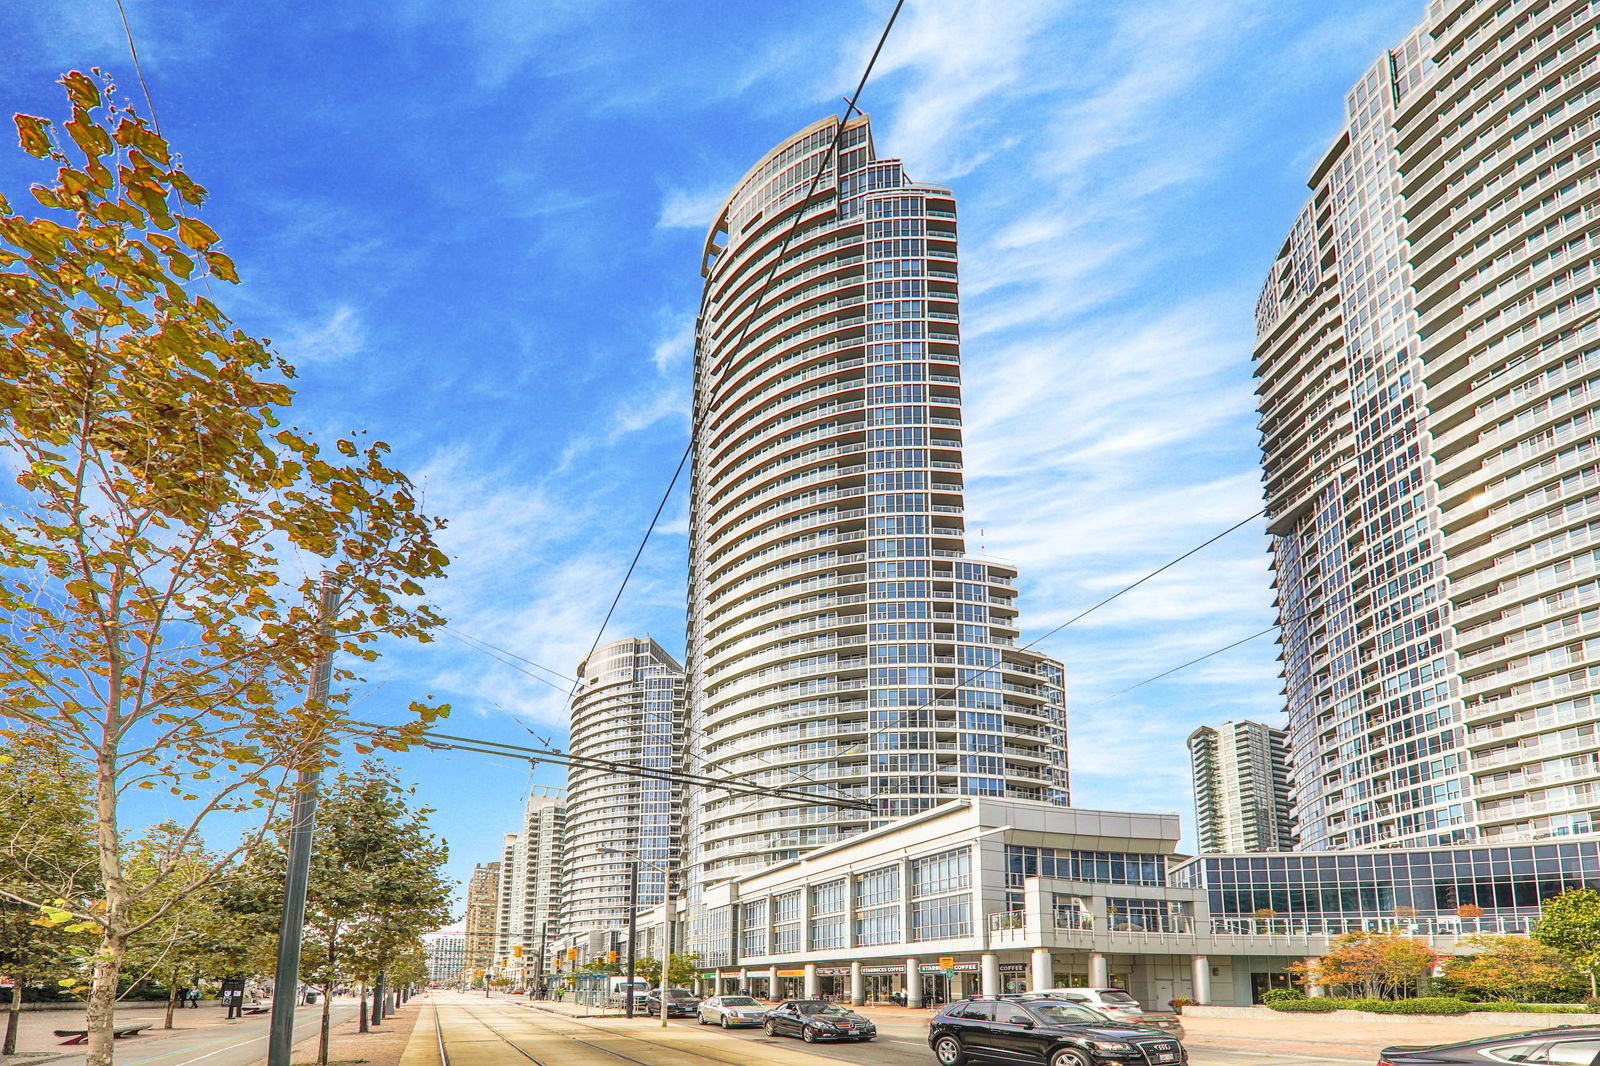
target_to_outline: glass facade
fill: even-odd
[[[1206,889],[1213,919],[1249,918],[1270,910],[1273,918],[1349,918],[1392,920],[1398,915],[1426,919],[1455,917],[1457,908],[1468,904],[1484,908],[1486,918],[1537,916],[1540,901],[1577,887],[1600,888],[1600,840],[1510,846],[1466,847],[1405,852],[1385,851],[1344,853],[1202,856],[1174,870],[1173,885]]]
[[[1593,546],[1600,531],[1600,327],[1595,323],[1597,223],[1584,198],[1600,167],[1592,137],[1600,55],[1600,9],[1591,4],[1434,0],[1423,22],[1369,70],[1345,98],[1345,128],[1311,175],[1312,196],[1294,223],[1257,302],[1256,376],[1292,756],[1291,791],[1299,846],[1319,850],[1527,840],[1590,832],[1600,821],[1600,740],[1594,720],[1600,561]]]
[[[1065,804],[1068,794],[1063,684],[1059,663],[1018,647],[1016,570],[966,553],[956,204],[950,190],[911,181],[897,160],[877,159],[866,118],[848,121],[835,160],[828,159],[837,124],[826,119],[777,146],[738,182],[710,228],[703,265],[704,289],[697,325],[688,620],[689,769],[870,803],[870,811],[703,792],[691,797],[687,845],[696,885],[742,876],[960,795],[1005,795]],[[804,192],[821,169],[814,199]]]
[[[562,899],[564,929],[568,932],[610,930],[625,926],[636,855],[638,880],[637,901],[641,910],[660,905],[666,897],[668,871],[680,863],[682,787],[671,781],[617,776],[603,770],[572,766],[568,771]],[[680,665],[652,640],[626,639],[602,645],[580,665],[571,712],[570,751],[575,758],[608,760],[664,770],[675,768],[683,742],[684,673]]]

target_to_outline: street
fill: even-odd
[[[532,1004],[520,999],[490,998],[436,991],[420,1002],[422,1012],[407,1051],[407,1061],[422,1066],[424,1048],[444,1048],[443,1062],[436,1049],[428,1058],[428,1066],[475,1066],[532,1061],[543,1066],[597,1066],[625,1061],[653,1066],[781,1066],[827,1060],[877,1066],[933,1066],[934,1060],[926,1041],[927,1021],[912,1017],[886,1017],[873,1010],[863,1012],[875,1022],[881,1035],[869,1043],[806,1044],[794,1038],[769,1037],[760,1029],[723,1030],[699,1025],[692,1019],[672,1019],[664,1029],[655,1018],[573,1017],[570,1005]],[[1207,1036],[1186,1040],[1191,1063],[1201,1066],[1370,1066],[1376,1059],[1354,1046],[1344,1054],[1332,1054],[1324,1041],[1281,1039],[1258,1041],[1254,1047],[1238,1046],[1240,1040]]]

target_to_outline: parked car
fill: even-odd
[[[668,988],[665,993],[667,1004],[667,1013],[669,1017],[695,1017],[702,1001],[690,991],[682,988]],[[662,996],[660,989],[653,989],[642,998],[642,1009],[648,1013],[660,1013]]]
[[[959,1066],[971,1062],[1034,1062],[1057,1066],[1118,1066],[1137,1063],[1141,1066],[1176,1066],[1189,1062],[1181,1041],[1170,1034],[1149,1026],[1111,1019],[1088,1006],[1033,994],[1026,997],[975,997],[956,1001],[943,1008],[930,1023],[929,1043],[940,1066]]]
[[[725,995],[710,997],[701,1003],[698,1010],[698,1020],[700,1024],[718,1024],[725,1028],[762,1025],[768,1013],[768,1009],[750,995]]]
[[[869,1041],[877,1035],[876,1027],[870,1020],[846,1008],[821,1000],[788,1000],[768,1011],[763,1023],[766,1033],[770,1036],[785,1035],[797,1036],[808,1042],[823,1040],[846,1040]]]
[[[1181,1038],[1183,1029],[1177,1018],[1150,1014],[1125,990],[1113,987],[1048,988],[1039,992],[1020,994],[1017,998],[1039,997],[1077,1003],[1097,1011],[1116,1021],[1132,1022],[1166,1030]]]
[[[1478,1066],[1495,1063],[1535,1063],[1565,1066],[1591,1066],[1600,1060],[1600,1026],[1562,1026],[1514,1033],[1479,1037],[1470,1040],[1426,1046],[1396,1046],[1383,1049],[1378,1066],[1434,1066],[1438,1064],[1471,1064]]]

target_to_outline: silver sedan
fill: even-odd
[[[698,1019],[700,1024],[718,1024],[725,1028],[762,1025],[769,1009],[754,998],[747,995],[726,995],[708,998],[699,1006]]]

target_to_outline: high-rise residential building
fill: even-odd
[[[535,786],[530,792],[525,804],[521,831],[505,835],[501,863],[498,924],[495,952],[495,969],[515,986],[521,986],[529,975],[534,975],[548,939],[560,936],[560,878],[565,812],[560,792]]]
[[[696,772],[810,791],[823,806],[700,790],[691,795],[686,848],[694,881],[704,885],[779,863],[959,794],[1022,797],[1066,804],[1068,785],[1062,671],[1057,661],[1017,648],[1017,571],[1011,564],[967,554],[965,531],[956,204],[949,189],[911,181],[897,159],[877,159],[866,117],[848,121],[835,165],[828,162],[836,121],[823,120],[778,143],[741,178],[715,216],[706,241],[696,343],[688,630],[689,766]],[[727,932],[699,928],[694,940],[710,963],[726,953]],[[870,800],[869,812],[829,807],[828,798]],[[820,167],[825,171],[811,199],[805,193]]]
[[[464,924],[465,954],[465,967],[475,975],[479,971],[488,971],[494,952],[498,919],[501,862],[477,863],[467,886]]]
[[[462,981],[466,968],[466,938],[463,934],[438,933],[425,937],[425,958],[429,982],[438,985],[454,985]]]
[[[1289,850],[1293,845],[1288,790],[1286,734],[1283,730],[1252,721],[1239,721],[1195,730],[1188,739],[1194,785],[1198,846],[1202,852],[1259,852]]]
[[[1600,666],[1596,536],[1600,531],[1600,459],[1595,431],[1600,342],[1595,283],[1596,64],[1600,62],[1600,8],[1564,0],[1433,0],[1420,24],[1371,67],[1345,98],[1345,127],[1310,174],[1311,193],[1273,264],[1257,308],[1256,372],[1289,718],[1292,797],[1300,846],[1311,849],[1500,842],[1592,831],[1600,808]]]
[[[668,871],[678,870],[683,795],[680,784],[667,779],[620,775],[603,769],[573,765],[568,771],[561,899],[563,931],[568,934],[625,927],[631,893],[640,909],[658,906],[666,900]],[[575,761],[599,760],[637,765],[665,772],[678,768],[683,742],[684,671],[653,639],[624,639],[599,647],[578,666],[578,682],[572,703],[569,751]]]

